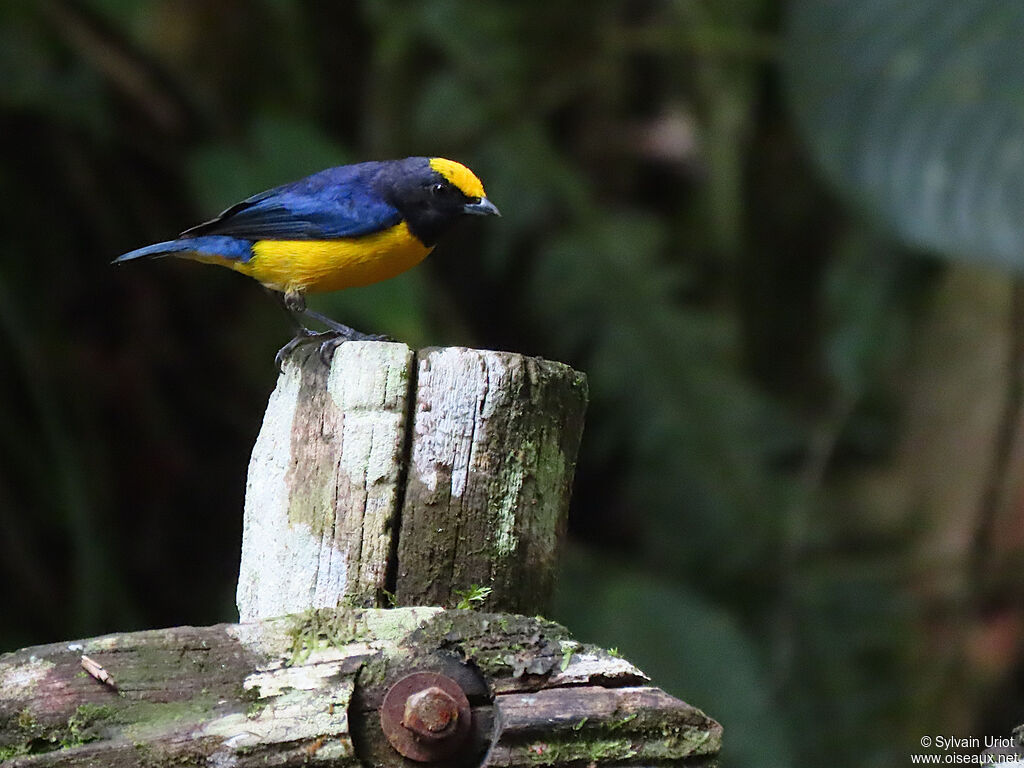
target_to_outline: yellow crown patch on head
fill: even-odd
[[[473,198],[481,198],[485,196],[483,185],[473,172],[463,165],[457,162],[442,158],[431,158],[430,163],[431,168],[441,175],[468,197]]]

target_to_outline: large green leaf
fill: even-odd
[[[788,20],[785,61],[790,98],[798,121],[818,162],[834,183],[909,243],[957,258],[972,258],[1024,268],[1024,55],[1024,3],[1001,0],[920,0],[894,3],[887,0],[793,0]]]

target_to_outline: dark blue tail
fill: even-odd
[[[113,263],[119,263],[146,257],[159,257],[171,255],[187,256],[194,255],[206,255],[219,256],[226,259],[246,262],[252,257],[251,242],[249,241],[227,236],[202,236],[204,237],[185,238],[153,244],[128,252],[115,259]]]

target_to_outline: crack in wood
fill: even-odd
[[[414,432],[413,427],[419,372],[419,352],[413,351],[410,358],[405,395],[405,405],[402,422],[403,436],[399,458],[396,495],[388,526],[389,542],[387,560],[385,564],[384,595],[378,595],[378,605],[382,607],[390,607],[396,593],[399,564],[399,534],[402,522],[402,511],[405,500],[412,458]]]

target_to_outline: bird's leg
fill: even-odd
[[[292,317],[297,326],[309,333],[313,333],[309,327],[301,322],[300,318],[307,318],[323,325],[332,332],[344,340],[364,341],[369,340],[389,340],[386,336],[374,334],[365,334],[332,319],[307,307],[304,295],[296,291],[290,291],[283,294],[278,294],[281,298],[282,304]]]
[[[338,335],[332,330],[318,332],[309,328],[301,319],[306,310],[304,297],[300,292],[292,291],[284,293],[268,289],[287,313],[295,329],[295,336],[280,349],[275,356],[275,362],[279,370],[283,370],[284,361],[300,346],[317,341],[323,342],[328,339],[334,339]]]
[[[308,308],[303,293],[296,291],[279,292],[271,291],[288,313],[296,329],[296,336],[280,349],[274,359],[280,369],[285,359],[298,347],[310,343],[319,342],[319,355],[324,364],[329,364],[331,355],[338,344],[348,341],[391,341],[388,336],[362,333]],[[313,331],[303,321],[304,317],[326,326],[326,331]]]
[[[264,289],[286,313],[295,331],[297,336],[305,336],[312,332],[300,319],[301,313],[305,308],[304,296],[296,292],[286,293],[264,286]]]
[[[298,293],[285,293],[284,302],[287,309],[295,314],[296,320],[311,335],[298,343],[316,340],[320,340],[318,352],[322,362],[327,366],[330,362],[330,358],[337,346],[346,341],[391,341],[389,337],[376,334],[365,334],[306,307],[303,295]],[[310,319],[325,326],[329,331],[314,335],[309,332],[308,328],[298,320],[298,316]]]

